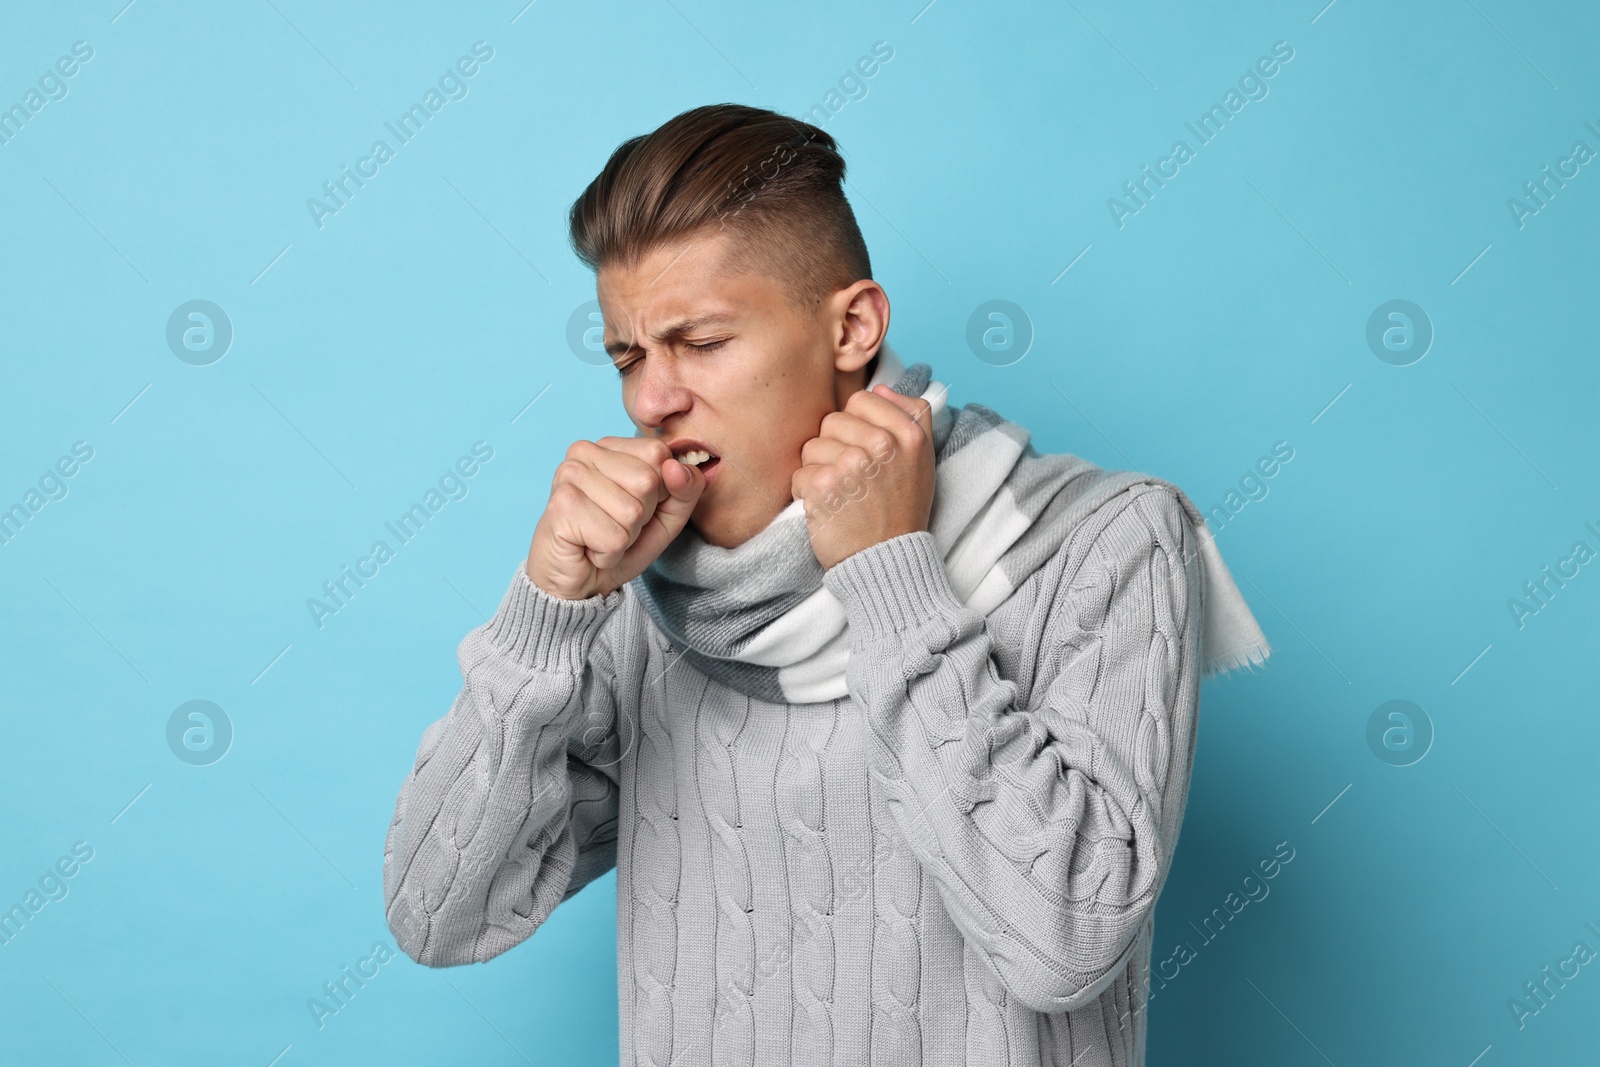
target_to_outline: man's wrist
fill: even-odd
[[[604,596],[617,591],[616,589],[598,590],[588,593],[566,590],[558,583],[552,581],[539,569],[535,567],[532,555],[524,562],[522,574],[536,587],[554,598],[573,601],[581,601],[596,596]]]

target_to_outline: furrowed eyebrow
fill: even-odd
[[[709,313],[693,318],[683,319],[664,327],[653,335],[656,342],[669,343],[706,326],[731,322],[735,316],[724,313]],[[636,347],[630,342],[618,340],[606,343],[603,348],[614,361]]]

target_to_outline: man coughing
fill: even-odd
[[[408,956],[433,968],[487,961],[528,939],[563,901],[615,868],[621,1056],[624,1065],[1143,1065],[1155,904],[1170,870],[1191,776],[1202,677],[1266,659],[1270,651],[1189,497],[1165,480],[1034,450],[1028,431],[981,404],[952,407],[930,361],[958,358],[946,349],[906,365],[885,342],[891,308],[842,189],[844,164],[829,133],[774,112],[727,103],[693,109],[620,146],[569,213],[573,247],[595,274],[605,339],[635,436],[574,441],[556,467],[548,502],[493,620],[467,634],[458,651],[463,685],[451,709],[425,731],[386,837],[384,886],[387,922]]]

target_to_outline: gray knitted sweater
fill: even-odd
[[[823,703],[774,705],[719,685],[681,659],[630,590],[565,601],[530,583],[520,562],[493,620],[467,634],[457,655],[465,684],[448,713],[426,729],[386,837],[384,879],[387,921],[402,950],[433,968],[485,961],[527,940],[560,903],[615,867],[621,1055],[625,1067],[743,1064],[1142,1066],[1153,917],[1185,811],[1197,725],[1202,577],[1194,530],[1172,490],[1140,483],[1085,517],[1053,557],[986,618],[964,607],[952,591],[930,533],[902,534],[851,555],[823,574],[850,619],[849,697]]]

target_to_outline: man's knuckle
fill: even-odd
[[[631,497],[642,503],[646,498],[654,496],[659,480],[657,473],[653,468],[644,468],[630,471],[626,477],[625,487]]]

